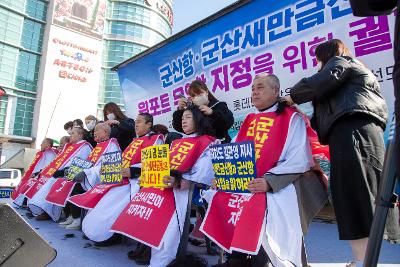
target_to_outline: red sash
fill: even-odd
[[[74,156],[77,151],[85,145],[89,143],[85,141],[78,144],[69,144],[66,148],[62,154],[57,155],[57,157],[51,161],[49,165],[44,168],[39,175],[40,177],[36,182],[25,194],[26,197],[30,199],[35,195],[37,191],[39,191],[42,186],[52,177],[55,172],[67,162],[70,158]]]
[[[245,195],[222,192],[216,192],[208,208],[206,216],[201,227],[201,231],[225,250],[229,252],[233,250],[253,254],[257,254],[260,247],[263,227],[265,224],[266,200],[266,194]],[[276,112],[271,112],[255,114],[249,114],[244,121],[240,129],[236,140],[237,142],[248,141],[254,141],[255,147],[257,177],[260,177],[276,166],[281,155],[286,141],[291,120],[296,111],[294,108],[286,108],[281,114],[277,115]],[[247,198],[246,202],[241,198]]]
[[[112,231],[125,235],[159,250],[162,245],[166,230],[174,214],[175,209],[174,198],[174,194],[172,189],[148,188],[142,188],[134,197],[132,201],[127,205],[122,213],[121,213],[112,227]],[[205,135],[204,136],[183,138],[173,142],[171,147],[170,158],[171,169],[175,169],[184,173],[190,170],[207,147],[216,138]],[[159,197],[163,199],[162,205],[156,207],[152,206],[152,199]],[[143,201],[144,196],[148,195],[149,200]]]
[[[120,233],[156,249],[160,249],[167,228],[171,220],[175,210],[174,195],[172,188],[165,189],[153,188],[141,188],[139,192],[135,195],[130,203],[125,207],[111,228],[112,232]],[[176,240],[180,240],[178,236]]]
[[[206,135],[195,137],[190,137],[174,140],[171,145],[170,156],[170,168],[173,170],[177,170],[183,173],[188,172],[193,166],[204,151],[208,146],[211,142],[216,141],[214,137]]]
[[[114,184],[108,185],[102,184],[98,184],[83,194],[77,195],[70,197],[68,201],[82,208],[89,209],[94,208],[104,195],[113,187],[124,185],[130,182],[125,179],[119,184]],[[139,138],[134,139],[122,154],[122,168],[128,168],[132,165],[141,162],[141,153],[142,149],[152,145],[163,135],[154,135],[152,136],[146,136]]]
[[[25,195],[28,190],[37,182],[37,179],[35,178],[32,178],[28,179],[22,186],[21,184],[20,190],[20,194]]]
[[[71,194],[74,187],[76,183],[72,181],[68,181],[64,178],[59,178],[53,185],[46,197],[46,201],[55,205],[65,207],[67,200]],[[107,149],[111,143],[117,143],[115,138],[113,138],[106,141],[97,144],[95,148],[91,152],[87,159],[87,160],[92,161],[95,165],[102,155]]]
[[[121,184],[98,184],[94,187],[82,194],[75,195],[70,197],[68,201],[79,207],[86,209],[93,209],[107,192],[112,188],[115,187],[129,184],[129,183],[128,179],[123,179]]]
[[[214,193],[200,230],[218,245],[226,251],[232,253],[233,250],[255,255],[258,253],[261,243],[262,234],[265,225],[266,207],[266,194],[237,194],[219,191]]]
[[[248,141],[254,141],[255,147],[257,177],[260,177],[266,173],[272,168],[276,166],[284,147],[286,140],[291,119],[296,110],[292,108],[287,108],[278,116],[276,112],[272,112],[253,114],[249,114],[245,119],[240,129],[236,140],[237,142]]]
[[[30,178],[36,166],[40,161],[44,155],[46,151],[38,151],[36,154],[36,155],[29,167],[22,178],[20,183],[19,184],[13,191],[11,195],[11,197],[14,201],[21,193],[21,189],[23,188]],[[53,153],[55,152],[51,149],[48,150],[52,151]]]
[[[122,155],[122,168],[128,168],[133,165],[141,162],[141,152],[143,148],[154,145],[155,142],[160,138],[162,138],[162,135],[154,135],[152,136],[146,136],[138,138],[135,138],[123,152]]]

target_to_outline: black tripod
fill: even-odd
[[[365,267],[377,266],[384,232],[388,212],[390,208],[394,208],[394,204],[396,201],[396,197],[393,193],[396,180],[396,175],[397,151],[398,147],[396,147],[394,140],[390,140],[386,151],[384,164],[378,194],[376,200],[376,206],[368,242],[364,264]]]

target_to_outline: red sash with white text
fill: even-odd
[[[162,189],[160,188],[141,188],[131,201],[125,208],[119,216],[112,227],[112,231],[125,235],[156,249],[160,249],[168,226],[175,212],[174,195],[173,189],[169,188]],[[175,141],[171,144],[170,159],[170,167],[184,173],[189,171],[197,161],[206,148],[216,139],[210,136],[204,135],[205,136],[183,138]],[[160,204],[155,206],[155,202]]]
[[[69,198],[76,183],[72,181],[68,181],[64,178],[59,178],[53,185],[46,197],[46,201],[55,205],[64,207],[66,203],[68,198]],[[107,151],[109,146],[113,143],[118,144],[115,138],[113,138],[106,141],[97,144],[95,148],[91,152],[87,159],[87,160],[92,161],[95,166],[105,151]]]
[[[48,152],[56,154],[53,149],[49,149],[45,151],[38,151],[35,156],[35,157],[27,170],[22,178],[20,183],[19,184],[13,191],[11,195],[11,197],[14,201],[21,193],[22,189],[24,189],[24,193],[29,188],[25,188],[27,187],[25,186],[33,173],[33,172],[37,165],[42,159],[46,152]]]
[[[76,144],[69,144],[66,148],[62,154],[57,155],[57,157],[51,161],[49,165],[44,168],[41,172],[37,181],[25,194],[26,197],[30,199],[34,196],[47,181],[52,177],[54,173],[76,154],[83,146],[88,144],[91,145],[87,142],[86,141]]]
[[[210,193],[208,199],[209,205],[205,218],[201,226],[200,230],[221,247],[228,252],[237,251],[255,255],[257,254],[261,245],[261,238],[266,222],[266,193],[252,194],[238,194],[219,191]],[[296,111],[294,108],[286,108],[281,114],[277,115],[276,112],[271,112],[255,114],[249,114],[244,121],[240,129],[236,140],[237,142],[248,141],[254,141],[255,147],[257,177],[261,177],[271,169],[276,166],[282,153],[286,141],[291,120]]]

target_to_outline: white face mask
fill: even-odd
[[[193,97],[192,101],[196,106],[207,105],[209,102],[208,95],[204,93],[199,95],[198,95],[194,97]]]
[[[67,132],[70,136],[72,132],[72,128],[68,128],[70,129],[67,129]]]
[[[87,124],[86,125],[87,129],[90,131],[91,131],[95,128],[96,122],[93,120],[92,120]]]
[[[115,120],[115,116],[114,113],[111,113],[107,115],[107,119],[110,120]]]

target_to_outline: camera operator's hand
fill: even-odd
[[[184,110],[187,106],[187,99],[183,97],[181,97],[178,102],[178,109],[180,110]]]

